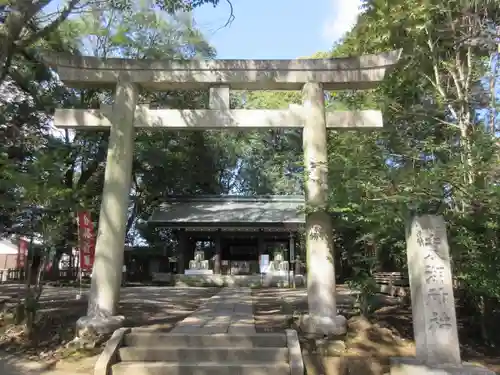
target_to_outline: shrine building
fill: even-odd
[[[177,260],[176,273],[187,275],[254,275],[263,272],[289,274],[290,263],[298,252],[298,232],[305,224],[304,203],[304,196],[208,196],[186,197],[169,197],[154,211],[148,222],[149,226],[168,228],[172,230],[177,240],[175,252]],[[268,261],[267,269],[263,271],[259,260],[263,254]]]

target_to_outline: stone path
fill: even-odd
[[[256,333],[254,320],[251,291],[251,288],[225,288],[220,292],[212,297],[197,310],[192,314],[177,324],[171,332],[177,333],[215,334],[220,333],[232,333],[236,334],[240,333],[249,334]]]

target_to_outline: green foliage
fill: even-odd
[[[370,256],[360,253],[355,253],[350,255],[350,263],[352,266],[353,275],[347,281],[347,285],[353,290],[357,292],[355,306],[361,315],[368,317],[375,311],[375,302],[377,301],[376,294],[379,288],[373,276],[373,272],[375,269],[378,259],[374,256]]]
[[[240,160],[238,174],[239,181],[238,188],[241,193],[248,194],[283,194],[288,195],[301,194],[303,190],[302,141],[300,130],[280,129],[268,129],[270,130],[246,132],[242,135],[239,148]],[[301,94],[296,92],[263,91],[265,92],[244,92],[239,94],[240,102],[237,107],[247,109],[286,109],[291,104],[301,104]]]
[[[500,295],[497,276],[500,271],[497,251],[500,240],[498,206],[500,199],[498,184],[498,167],[499,153],[497,133],[499,124],[493,119],[493,131],[486,126],[492,104],[496,106],[495,92],[487,91],[483,77],[489,75],[484,62],[497,49],[491,27],[500,23],[500,12],[492,4],[458,1],[444,2],[432,1],[419,3],[403,0],[388,1],[368,0],[364,2],[365,10],[355,27],[333,51],[333,55],[372,53],[397,48],[403,48],[403,60],[398,68],[378,89],[368,93],[346,92],[337,95],[337,99],[354,107],[369,107],[375,102],[384,112],[385,130],[378,135],[356,134],[337,134],[331,138],[330,168],[333,206],[335,211],[342,212],[342,220],[338,220],[336,228],[340,238],[347,232],[342,226],[356,227],[357,237],[370,236],[377,247],[379,267],[400,269],[406,262],[404,239],[405,218],[411,213],[439,213],[447,217],[454,274],[469,296],[482,296],[465,302],[472,304],[485,299],[499,301]],[[495,303],[490,303],[486,312],[478,305],[472,306],[473,314],[490,317],[489,323],[483,320],[482,336],[488,341],[487,333],[493,329]]]
[[[486,341],[489,332],[493,332],[500,292],[499,278],[500,210],[498,121],[492,114],[498,103],[494,85],[498,78],[494,66],[498,40],[495,29],[500,23],[500,12],[494,1],[453,1],[364,0],[364,11],[354,28],[330,51],[317,53],[314,57],[357,55],[401,48],[404,54],[401,63],[376,90],[329,92],[325,110],[382,109],[385,127],[380,132],[332,131],[328,132],[329,206],[335,230],[336,262],[343,264],[341,277],[361,292],[359,303],[362,314],[369,314],[374,287],[372,275],[376,270],[397,271],[406,270],[405,225],[409,213],[442,213],[448,221],[454,274],[466,291],[474,314],[485,318],[479,321]],[[50,130],[51,112],[57,107],[94,108],[112,101],[112,93],[105,90],[70,90],[61,85],[36,55],[39,49],[109,57],[172,59],[203,59],[215,57],[215,52],[194,24],[189,11],[204,4],[217,5],[218,1],[146,0],[138,2],[118,0],[108,3],[89,3],[84,12],[38,25],[39,11],[21,22],[21,28],[1,29],[6,42],[0,48],[3,72],[0,96],[0,219],[2,232],[15,227],[26,233],[35,231],[60,255],[76,244],[75,211],[88,208],[97,222],[104,175],[104,167],[109,133],[102,131],[53,134]],[[138,233],[152,246],[171,242],[171,232],[136,225],[138,219],[145,219],[165,196],[175,194],[300,194],[304,190],[301,130],[272,129],[255,132],[138,132],[136,139],[127,239],[133,245]],[[236,92],[231,98],[232,107],[282,109],[301,102],[300,92]],[[144,92],[139,100],[155,108],[207,108],[207,91]],[[24,215],[37,207],[36,222]],[[36,3],[25,0],[15,3],[32,6]],[[68,2],[75,10],[79,2]],[[27,31],[25,24],[35,28]]]
[[[0,50],[0,84],[10,75],[13,60],[19,56],[27,53],[36,44],[47,44],[59,51],[65,50],[64,42],[73,43],[68,38],[63,39],[58,29],[74,14],[88,14],[92,17],[99,14],[103,8],[133,18],[142,26],[151,25],[151,20],[161,11],[170,14],[188,13],[188,16],[196,8],[206,4],[217,6],[220,0],[196,0],[192,1],[180,0],[157,0],[136,2],[128,0],[114,0],[110,2],[71,0],[66,1],[62,4],[58,4],[53,0],[49,0],[41,2],[32,0],[5,0],[0,6],[0,38],[2,42]],[[124,44],[128,39],[122,31],[118,30],[113,41]],[[139,15],[134,14],[138,6],[149,11],[148,15],[143,12]],[[75,31],[66,30],[66,36],[78,37]],[[229,1],[231,11],[228,17],[228,23],[234,18],[232,5]],[[198,32],[190,36],[200,41],[204,40]],[[45,9],[57,9],[57,11],[46,12]],[[100,24],[105,26],[107,22]]]

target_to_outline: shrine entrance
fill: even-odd
[[[116,315],[120,291],[127,219],[133,162],[135,128],[146,128],[159,131],[166,129],[195,129],[302,128],[304,161],[306,214],[304,228],[308,265],[307,282],[309,315],[303,319],[306,331],[339,334],[346,332],[346,318],[337,315],[332,224],[327,208],[329,195],[327,129],[375,129],[383,126],[381,111],[376,110],[346,111],[327,111],[325,105],[325,91],[373,89],[383,80],[386,74],[399,60],[401,51],[392,51],[373,55],[327,59],[273,60],[252,60],[172,61],[121,59],[104,59],[87,56],[69,56],[61,54],[44,54],[45,62],[56,70],[62,82],[71,87],[115,88],[113,106],[104,104],[98,109],[56,109],[53,123],[59,127],[93,130],[107,128],[110,132],[92,279],[87,316],[81,318],[77,324],[81,329],[97,324],[111,328],[123,323],[123,318]],[[231,109],[230,90],[302,90],[302,105],[292,105],[287,109]],[[150,109],[148,105],[139,103],[141,89],[160,91],[179,90],[207,90],[209,94],[209,109]],[[225,218],[212,211],[213,221],[219,223],[214,227],[222,227]],[[187,236],[181,236],[181,244]],[[265,215],[259,222],[265,222]]]
[[[177,256],[177,274],[194,275],[258,275],[265,271],[259,268],[260,255],[267,255],[273,266],[268,272],[280,271],[289,272],[297,251],[297,232],[304,226],[305,216],[301,208],[304,203],[304,196],[266,196],[262,197],[218,196],[207,196],[205,197],[175,197],[168,199],[156,209],[149,220],[147,225],[172,229],[177,239],[177,246],[175,252]]]

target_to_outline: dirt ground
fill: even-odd
[[[46,287],[42,296],[36,323],[36,329],[32,339],[27,341],[19,327],[10,324],[8,314],[0,315],[0,375],[12,374],[53,375],[73,373],[91,374],[101,348],[76,349],[68,347],[75,334],[75,323],[78,318],[85,315],[87,306],[86,296],[77,301],[78,289]],[[126,326],[153,326],[167,332],[177,323],[193,312],[205,301],[220,290],[216,288],[135,287],[122,289],[118,314],[126,316]],[[0,312],[19,292],[19,286],[7,285],[0,285]]]
[[[308,375],[339,375],[356,374],[381,375],[389,372],[389,358],[395,356],[415,356],[411,310],[409,306],[404,306],[395,298],[380,295],[377,299],[378,308],[368,321],[355,315],[352,307],[354,299],[346,288],[337,285],[337,299],[339,312],[348,318],[348,333],[345,347],[337,341],[319,343],[301,334],[300,328],[297,324],[300,316],[307,313],[307,297],[305,289],[253,289],[253,300],[256,328],[257,332],[280,332],[287,328],[293,328],[298,331]],[[462,357],[464,361],[483,365],[500,374],[500,350],[482,347],[471,340],[470,332],[465,331],[466,324],[459,322]]]
[[[380,296],[378,309],[369,321],[354,317],[352,308],[353,298],[348,289],[338,286],[337,293],[338,308],[341,314],[349,318],[349,330],[345,347],[334,341],[319,343],[301,335],[296,319],[307,312],[307,298],[305,289],[253,289],[253,302],[257,332],[280,332],[290,327],[298,330],[308,375],[342,375],[353,374],[382,375],[389,371],[389,358],[393,356],[412,356],[415,352],[410,309],[392,297]],[[58,288],[48,287],[42,295],[34,339],[29,341],[25,339],[19,329],[6,323],[5,317],[0,316],[0,375],[40,375],[91,374],[100,348],[81,350],[67,348],[67,344],[73,339],[76,319],[85,314],[87,303],[85,299],[77,300],[78,290],[73,288]],[[217,288],[204,288],[136,287],[122,289],[119,314],[127,316],[127,326],[154,326],[166,331],[193,312],[205,301],[217,292]],[[482,347],[470,339],[471,335],[463,328],[467,325],[459,321],[463,360],[484,365],[500,374],[500,350],[495,351]],[[0,285],[0,308],[19,292],[19,287]]]

